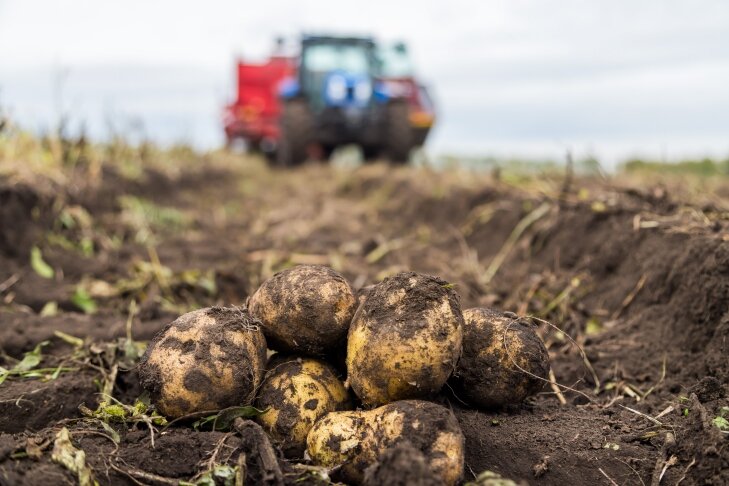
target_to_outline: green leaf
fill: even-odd
[[[41,310],[40,315],[45,317],[48,316],[48,317],[57,315],[58,311],[58,305],[56,301],[50,301],[45,304]]]
[[[224,486],[234,486],[236,477],[238,473],[238,468],[225,465],[216,465],[213,469],[208,471],[193,483],[181,481],[178,485],[183,486],[216,486],[221,483]],[[221,481],[216,481],[217,479]]]
[[[44,341],[36,345],[36,346],[33,350],[25,353],[23,359],[13,367],[12,371],[17,372],[22,372],[31,370],[40,364],[42,359],[42,355],[41,351],[43,347],[49,344],[49,341]]]
[[[71,345],[75,348],[80,348],[84,346],[84,341],[85,340],[57,330],[53,332],[55,336],[61,339],[65,342]]]
[[[718,428],[723,431],[729,431],[729,420],[721,416],[717,416],[712,420],[712,424]]]
[[[118,419],[123,421],[127,415],[127,411],[123,405],[112,404],[104,406],[102,410],[104,414],[105,414],[110,418]]]
[[[33,270],[40,276],[47,279],[51,279],[55,276],[55,272],[53,268],[47,263],[43,259],[41,251],[36,245],[31,248],[30,260],[30,264]]]
[[[84,256],[89,257],[93,256],[94,252],[94,242],[89,238],[85,237],[80,240],[79,245],[81,251]]]
[[[120,441],[120,437],[117,431],[107,423],[103,421],[99,421],[104,429],[111,438],[112,438],[114,442],[118,444]]]
[[[0,385],[2,385],[9,375],[9,370],[5,368],[1,367],[0,368]]]
[[[132,363],[135,363],[144,353],[146,349],[146,344],[141,342],[137,342],[126,338],[122,338],[121,342],[124,355],[125,361]]]
[[[136,415],[142,415],[146,413],[148,409],[148,405],[138,398],[135,402],[133,406],[134,411]]]
[[[237,418],[250,418],[258,416],[268,411],[268,409],[262,410],[256,408],[252,406],[239,406],[237,407],[232,407],[222,410],[217,414],[203,418],[193,423],[193,426],[196,430],[208,424],[212,424],[213,430],[229,430],[233,422]]]
[[[159,415],[157,411],[154,411],[151,416],[149,416],[153,424],[159,426],[166,426],[168,423],[167,419],[163,416]]]
[[[587,322],[585,326],[585,334],[589,336],[595,335],[600,333],[603,329],[602,325],[599,320],[599,319],[595,317],[591,317]]]
[[[77,287],[74,294],[71,298],[71,302],[77,307],[85,313],[90,314],[97,312],[98,307],[96,303],[93,298],[89,295],[87,291],[81,287]]]
[[[64,228],[71,229],[76,225],[76,223],[72,215],[65,209],[59,214],[59,220]]]

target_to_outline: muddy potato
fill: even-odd
[[[405,400],[391,403],[369,411],[349,411],[329,413],[319,420],[310,431],[307,440],[307,452],[315,464],[329,468],[340,466],[342,481],[362,484],[366,468],[373,464],[391,447],[406,441],[424,454],[426,462],[431,471],[447,485],[456,484],[462,476],[464,464],[464,437],[457,420],[450,410],[431,402],[416,400]]]
[[[235,308],[211,307],[184,314],[168,325],[153,338],[139,364],[138,371],[141,386],[148,391],[159,412],[168,417],[174,418],[201,411],[215,410],[251,402],[255,391],[265,374],[266,352],[266,343],[258,322],[244,310]]]
[[[282,449],[287,457],[296,458],[303,456],[308,432],[316,421],[328,412],[351,409],[351,403],[349,394],[333,368],[325,362],[313,358],[273,357],[269,365],[269,370],[259,390],[256,407],[268,410],[256,419]]]
[[[341,275],[330,268],[318,265],[302,265],[278,273],[262,284],[249,301],[248,306],[251,313],[262,321],[264,333],[270,347],[278,351],[320,356],[328,354],[345,340],[356,305],[356,300],[349,284]]]
[[[546,348],[531,323],[492,309],[482,308],[464,310],[464,329],[463,354],[453,378],[454,386],[459,396],[475,406],[486,408],[491,408],[520,403],[527,397],[536,393],[542,389],[544,382],[524,372],[524,371],[545,379],[549,371],[549,358]]]
[[[463,320],[458,297],[451,285],[439,278],[410,272],[405,272],[385,279],[373,288],[357,311],[349,330],[347,353],[348,383],[366,406],[374,406],[409,398],[423,398],[438,392],[454,370],[461,353]]]

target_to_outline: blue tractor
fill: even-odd
[[[395,163],[405,163],[414,144],[408,101],[404,96],[388,92],[387,84],[381,81],[381,63],[375,42],[372,38],[320,36],[303,36],[296,77],[284,83],[281,89],[282,107],[279,145],[276,152],[276,163],[281,166],[296,166],[307,160],[327,160],[337,147],[350,144],[360,145],[366,161],[382,156]]]

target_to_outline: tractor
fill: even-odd
[[[385,89],[386,85],[379,81],[380,64],[375,43],[371,38],[306,36],[302,39],[300,60],[296,79],[286,84],[281,91],[283,106],[280,121],[280,141],[277,153],[277,163],[282,166],[298,165],[308,159],[328,160],[331,154],[337,147],[349,144],[359,144],[366,159],[382,155],[395,162],[407,162],[412,143],[407,98],[394,96]]]
[[[366,161],[383,157],[394,163],[406,163],[412,149],[423,145],[434,120],[433,107],[427,92],[413,75],[406,46],[401,43],[382,45],[367,37],[320,36],[306,35],[301,38],[299,53],[296,57],[283,56],[280,41],[275,54],[264,64],[238,63],[238,99],[227,107],[224,115],[226,135],[229,145],[238,138],[245,140],[248,148],[262,151],[273,164],[284,167],[296,166],[307,160],[327,161],[337,147],[353,144],[360,146]]]

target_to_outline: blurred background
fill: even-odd
[[[90,0],[0,0],[0,108],[15,121],[31,131],[48,132],[64,117],[70,132],[85,130],[94,140],[120,133],[131,139],[149,139],[162,144],[187,143],[204,150],[223,145],[222,108],[235,96],[235,60],[239,57],[247,61],[264,60],[270,53],[276,35],[294,39],[302,32],[372,35],[384,40],[403,40],[408,42],[419,79],[427,84],[438,106],[438,120],[425,151],[434,158],[459,157],[464,159],[490,157],[562,160],[567,149],[579,157],[595,157],[608,169],[633,156],[662,161],[709,157],[725,159],[729,152],[729,4],[718,0],[666,1],[477,1],[439,2],[374,0],[365,2],[270,0],[264,3],[211,0],[204,3],[183,3],[170,0],[101,2]]]

